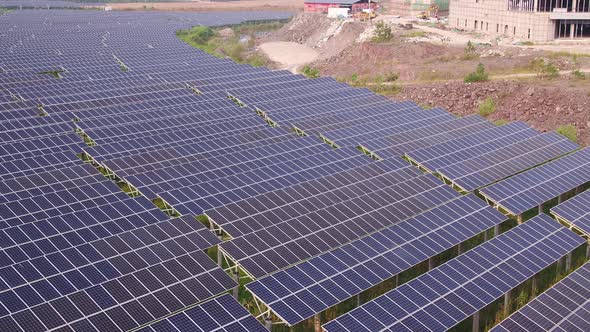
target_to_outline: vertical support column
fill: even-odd
[[[566,272],[569,272],[571,268],[572,260],[572,254],[570,251],[566,256],[566,262],[565,266]]]
[[[586,258],[590,258],[590,237],[588,240],[586,251]]]
[[[570,39],[574,39],[575,35],[574,36],[575,32],[575,25],[573,22],[570,27]]]
[[[361,304],[361,300],[360,293],[356,295],[356,304],[358,308]]]
[[[434,265],[434,260],[432,257],[428,259],[428,269],[429,271],[433,269],[435,266],[434,267],[435,263]]]
[[[265,328],[270,331],[272,330],[272,319],[270,313],[269,315],[265,317]]]
[[[538,280],[537,275],[534,275],[532,278],[531,293],[533,296],[537,294],[538,288]]]
[[[314,328],[315,332],[322,332],[321,323],[321,318],[320,314],[316,314],[314,317]]]
[[[457,245],[457,249],[458,255],[461,255],[464,251],[464,247],[463,243],[461,243]]]
[[[543,204],[540,204],[538,207],[538,213],[539,215],[543,213]]]
[[[239,299],[239,272],[237,266],[236,267],[236,268],[232,273],[233,278],[236,283],[238,283],[238,286],[237,286],[231,290],[235,299],[237,300]]]
[[[565,196],[566,195],[562,194],[558,196],[558,204],[560,204],[564,201],[565,197]]]
[[[480,314],[478,310],[477,312],[475,312],[472,318],[473,318],[472,327],[472,332],[479,332],[479,314]]]
[[[486,230],[482,233],[484,233],[484,241],[488,241],[489,239],[489,230]]]
[[[531,11],[536,12],[537,12],[538,5],[538,1],[540,0],[534,0],[533,3],[533,10]]]
[[[500,225],[495,225],[494,228],[494,237],[498,236],[500,233]]]
[[[504,296],[504,316],[508,316],[508,315],[510,311],[511,293],[511,291],[508,291]]]
[[[395,287],[398,287],[399,285],[399,274],[395,276]]]
[[[217,249],[217,262],[218,266],[222,267],[223,265],[223,255],[220,249],[220,247],[218,244]],[[220,238],[221,240],[221,235]]]
[[[523,223],[523,218],[522,214],[518,214],[520,215],[517,215],[517,224],[519,225]]]
[[[562,262],[563,258],[559,258],[556,263],[556,273],[559,275],[561,273],[562,267]]]

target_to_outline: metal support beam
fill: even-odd
[[[566,262],[565,266],[566,272],[569,272],[571,268],[572,260],[572,254],[570,251],[566,256]]]
[[[586,253],[586,258],[590,258],[590,239],[589,239],[587,244]]]
[[[538,279],[536,275],[535,274],[532,278],[531,293],[532,295],[536,295],[538,290]]]
[[[486,230],[482,233],[484,233],[484,241],[488,241],[489,239],[489,230]]]
[[[237,269],[232,272],[233,278],[238,284],[235,288],[232,289],[232,292],[235,299],[238,300],[239,298],[239,272]]]
[[[399,274],[395,276],[395,287],[398,287],[399,285]]]
[[[500,233],[500,225],[495,225],[494,228],[494,237],[498,236]]]
[[[473,316],[472,328],[472,332],[479,332],[479,323],[480,319],[479,315],[480,315],[479,311],[477,311]]]
[[[217,262],[218,266],[223,267],[223,255],[220,249],[220,247],[218,244],[217,249]],[[222,237],[220,234],[219,238],[221,239]]]
[[[314,317],[314,328],[315,332],[322,332],[321,323],[321,318],[320,314],[316,314]]]
[[[518,214],[520,215],[517,215],[517,224],[519,224],[519,225],[523,223],[523,218],[522,214]]]
[[[464,247],[463,243],[461,243],[457,245],[457,249],[458,255],[461,255],[464,251]]]
[[[559,195],[558,198],[558,204],[561,204],[565,199],[565,195],[563,194],[561,195]]]
[[[562,262],[563,258],[559,258],[556,263],[556,273],[559,275],[561,273],[562,267]]]
[[[356,303],[357,307],[361,305],[361,300],[360,293],[356,295]]]
[[[508,315],[510,311],[511,293],[509,290],[504,296],[504,316],[508,316]]]
[[[543,213],[543,204],[540,204],[538,207],[538,213],[539,215]]]
[[[428,269],[429,271],[433,269],[435,266],[434,260],[432,257],[428,259]]]
[[[270,331],[272,330],[272,319],[270,315],[269,314],[266,318],[265,316],[265,328]]]

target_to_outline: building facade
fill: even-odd
[[[540,42],[558,39],[569,39],[590,38],[590,0],[452,0],[450,4],[449,21],[449,27],[480,32],[486,34]]]
[[[329,8],[348,8],[352,14],[360,12],[364,9],[372,8],[373,10],[377,10],[378,4],[376,1],[362,0],[306,0],[304,3],[304,12],[310,12],[327,14]]]

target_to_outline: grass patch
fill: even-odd
[[[563,125],[559,126],[556,130],[557,133],[562,135],[574,142],[577,142],[577,130],[575,126],[569,124],[567,125]]]
[[[487,117],[492,114],[496,111],[496,106],[495,102],[491,96],[489,96],[484,100],[479,103],[478,110],[478,114],[484,117]]]
[[[234,31],[234,36],[228,37],[220,36],[219,31],[228,27],[228,26],[213,28],[205,26],[197,26],[184,30],[180,30],[176,32],[177,37],[186,43],[194,47],[202,50],[214,56],[221,58],[229,57],[234,61],[241,64],[248,64],[255,67],[265,66],[269,63],[268,59],[254,51],[256,37],[260,34],[276,30],[282,27],[286,21],[282,20],[276,21],[248,22],[237,25],[229,26]]]
[[[463,60],[470,60],[474,59],[479,58],[479,54],[477,52],[475,45],[470,41],[468,41],[466,45],[464,50],[464,54],[462,57]]]
[[[521,45],[526,46],[533,46],[534,44],[534,42],[530,41],[525,41],[521,43]]]
[[[552,63],[545,60],[541,58],[535,58],[530,64],[537,74],[538,77],[542,79],[553,79],[559,77],[559,69]]]
[[[375,29],[374,34],[371,40],[374,42],[379,43],[387,42],[391,41],[393,37],[391,25],[386,23],[382,21],[378,21],[375,26]]]
[[[416,38],[425,37],[428,35],[425,31],[419,30],[412,30],[408,32],[403,34],[402,33],[402,37],[407,38]]]
[[[303,67],[302,74],[306,77],[311,79],[318,78],[320,77],[320,73],[319,69],[311,67],[312,66],[307,65]]]
[[[494,120],[494,125],[499,126],[501,126],[506,124],[510,121],[503,119],[499,119],[495,121]]]
[[[488,81],[489,77],[487,72],[483,64],[481,63],[480,62],[474,72],[470,73],[464,78],[464,82],[467,83],[481,82]]]
[[[63,77],[60,75],[66,71],[62,69],[58,70],[52,70],[39,72],[38,74],[45,75],[50,75],[56,78],[56,79],[60,79]]]
[[[585,80],[586,78],[586,73],[585,73],[579,70],[581,69],[577,69],[573,71],[572,72],[572,77],[579,80]]]

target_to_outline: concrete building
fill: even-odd
[[[590,38],[590,0],[452,0],[450,4],[449,23],[450,27],[481,32],[485,34],[506,36],[524,40],[537,41],[550,41],[556,39],[567,39]]]
[[[370,0],[305,0],[304,5],[304,12],[311,12],[328,14],[328,8],[346,8],[350,9],[349,13],[354,14],[360,12],[364,9],[372,8],[373,10],[377,9],[378,5],[377,1],[373,0],[369,1]]]

